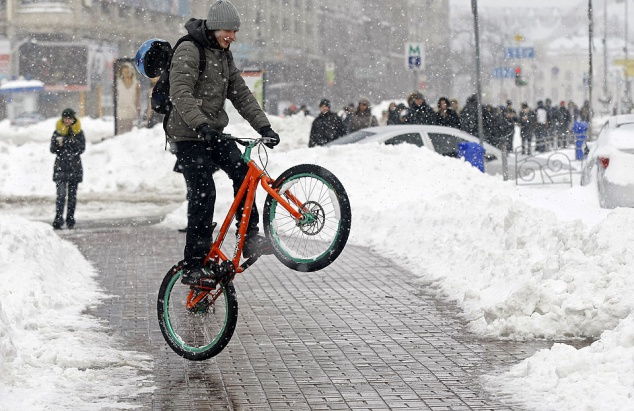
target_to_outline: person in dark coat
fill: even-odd
[[[474,94],[467,98],[466,103],[464,107],[460,113],[460,119],[461,129],[466,132],[474,136],[478,136],[478,117],[477,96]]]
[[[76,206],[76,198],[78,185],[83,179],[83,169],[80,156],[85,150],[85,137],[81,128],[81,124],[73,109],[67,108],[62,113],[61,118],[57,121],[55,130],[51,138],[50,151],[57,155],[54,165],[53,180],[56,184],[57,197],[56,202],[56,215],[53,224],[54,229],[61,229],[64,224],[63,212],[66,205],[66,200],[68,195],[66,222],[67,229],[73,229],[75,225],[74,215]]]
[[[539,100],[537,104],[535,111],[535,127],[534,132],[536,143],[535,151],[542,153],[546,151],[547,136],[548,130],[548,125],[549,117],[547,108],[544,105],[543,101]]]
[[[417,91],[408,96],[407,100],[409,107],[405,122],[408,124],[427,124],[431,125],[435,124],[436,114],[432,108],[427,104],[423,95]]]
[[[460,120],[457,113],[451,108],[451,104],[449,99],[445,97],[441,97],[438,101],[438,110],[436,114],[436,119],[435,124],[441,126],[451,127],[460,129]]]
[[[571,115],[567,107],[565,101],[560,101],[560,107],[555,111],[556,136],[557,140],[556,147],[558,148],[567,147],[570,139],[571,123],[572,120]]]
[[[406,110],[405,105],[401,103],[397,104],[395,102],[391,102],[388,108],[387,125],[396,125],[403,124],[405,121],[403,114]]]
[[[520,130],[522,145],[521,153],[524,154],[531,155],[532,149],[531,147],[532,143],[532,139],[535,126],[536,118],[534,111],[530,108],[526,102],[521,104],[521,109],[519,115],[519,120]]]
[[[331,104],[328,99],[324,99],[319,103],[320,112],[319,116],[313,121],[309,139],[309,147],[320,146],[325,144],[340,137],[346,133],[343,122],[339,116],[331,111]]]
[[[502,111],[503,116],[503,120],[501,124],[502,129],[501,132],[502,133],[504,146],[503,147],[508,153],[512,152],[513,148],[513,141],[515,130],[515,126],[518,122],[518,118],[516,112],[512,106],[512,101],[507,99],[506,106]]]

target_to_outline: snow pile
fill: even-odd
[[[94,270],[73,245],[60,239],[47,224],[29,222],[19,217],[0,215],[0,278],[3,285],[0,292],[0,410],[31,409],[99,409],[109,406],[129,408],[130,404],[116,402],[116,398],[131,397],[150,390],[151,383],[145,375],[151,370],[150,357],[134,352],[121,350],[122,342],[108,334],[110,330],[96,319],[86,314],[85,310],[97,305],[105,296],[97,290]]]
[[[630,314],[614,329],[603,333],[600,340],[590,346],[578,350],[566,344],[556,344],[548,350],[542,350],[500,375],[485,377],[486,382],[492,387],[498,387],[500,394],[517,400],[528,409],[551,411],[602,410],[630,410],[634,409],[634,347],[634,315]]]

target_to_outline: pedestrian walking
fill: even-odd
[[[451,108],[451,104],[449,99],[445,97],[441,97],[438,101],[437,105],[438,109],[436,113],[436,119],[434,123],[437,125],[456,128],[460,129],[460,120],[457,113]]]
[[[407,110],[404,104],[401,103],[397,104],[395,102],[391,102],[388,108],[387,125],[397,125],[405,123],[405,118],[404,116]]]
[[[428,124],[432,125],[435,124],[436,118],[436,114],[432,108],[427,103],[422,93],[414,92],[408,96],[407,101],[409,107],[405,122],[409,124]]]
[[[352,117],[352,116],[356,110],[354,103],[350,102],[347,106],[345,106],[340,114],[340,118],[341,118],[344,125],[346,132],[349,128],[350,121]]]
[[[512,105],[512,101],[507,99],[506,106],[502,111],[503,119],[502,124],[501,122],[504,147],[503,148],[509,153],[513,151],[513,140],[515,132],[515,126],[518,122],[517,114]]]
[[[565,101],[561,101],[559,107],[555,113],[556,143],[556,148],[565,148],[569,144],[571,132],[571,122],[572,118],[568,109]]]
[[[461,129],[466,132],[474,136],[478,136],[478,119],[477,96],[474,94],[467,98],[466,103],[464,107],[460,113],[460,119]]]
[[[315,119],[312,124],[309,139],[309,147],[319,146],[323,145],[340,137],[346,133],[343,122],[337,114],[331,111],[331,102],[327,99],[322,99],[319,104],[320,114]]]
[[[579,112],[579,116],[580,120],[585,122],[590,123],[590,122],[592,115],[589,102],[588,100],[585,100],[582,107]]]
[[[62,113],[61,118],[57,121],[55,130],[51,138],[50,151],[56,155],[53,174],[53,180],[56,184],[56,214],[52,225],[54,229],[61,229],[64,224],[64,210],[66,206],[66,227],[72,230],[75,226],[75,213],[78,184],[83,181],[83,169],[80,156],[85,150],[85,137],[81,127],[81,123],[73,109],[67,107]]]
[[[354,114],[350,115],[350,120],[347,132],[351,133],[360,129],[370,127],[374,127],[378,126],[378,121],[375,116],[371,112],[371,108],[370,101],[366,98],[361,98],[358,104],[357,109]]]
[[[534,111],[530,108],[526,102],[521,104],[521,109],[519,115],[519,120],[521,139],[522,145],[521,152],[522,154],[531,155],[532,153],[532,147],[531,149],[533,135],[535,126],[535,115]]]
[[[539,100],[537,104],[535,111],[535,116],[536,120],[535,125],[535,129],[534,133],[536,142],[535,151],[542,153],[546,151],[546,142],[548,134],[548,121],[549,117],[547,108],[544,106],[543,101]]]
[[[230,47],[236,40],[241,23],[240,17],[234,5],[229,0],[218,0],[210,6],[206,20],[191,18],[185,25],[185,29],[204,49],[206,60],[205,70],[199,75],[199,48],[191,41],[184,41],[174,51],[170,72],[170,95],[173,107],[166,123],[167,140],[177,156],[178,166],[182,172],[188,188],[188,221],[184,253],[182,283],[190,285],[197,285],[204,281],[215,283],[214,273],[203,269],[203,262],[212,241],[212,228],[216,191],[212,173],[216,165],[232,179],[235,196],[249,169],[241,158],[242,153],[235,142],[224,140],[222,134],[230,119],[224,109],[226,99],[230,100],[237,110],[261,136],[270,138],[267,147],[272,148],[279,143],[279,136],[272,129],[268,118],[247,86],[235,64]],[[258,234],[259,215],[254,203],[242,252],[246,258],[259,254],[272,254],[272,246],[264,236]],[[238,222],[243,212],[241,206],[236,215]]]

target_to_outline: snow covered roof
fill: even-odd
[[[29,92],[42,91],[44,88],[44,83],[38,80],[27,80],[21,79],[19,80],[8,81],[0,85],[0,94],[14,93]]]

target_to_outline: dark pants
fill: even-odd
[[[68,193],[67,214],[66,221],[67,225],[74,225],[74,214],[76,206],[76,199],[78,184],[76,181],[57,181],[56,184],[57,193],[55,222],[61,225],[64,223],[63,214],[66,203],[66,197]]]
[[[545,124],[537,124],[535,127],[535,134],[536,146],[535,151],[542,153],[546,151],[548,132],[547,128]]]
[[[211,147],[204,143],[192,142],[180,142],[176,144],[177,166],[184,176],[187,187],[188,209],[188,221],[185,247],[184,252],[184,261],[189,264],[199,264],[209,251],[212,240],[212,226],[216,194],[216,189],[212,174],[218,167],[226,173],[233,182],[234,195],[237,193],[248,171],[248,167],[241,158],[242,154],[235,142],[228,142],[218,143]],[[251,235],[258,231],[259,215],[254,202],[247,231]],[[241,205],[236,215],[238,223],[243,212]]]
[[[521,128],[521,133],[522,149],[521,153],[524,154],[531,155],[532,132],[529,128],[527,129]]]

